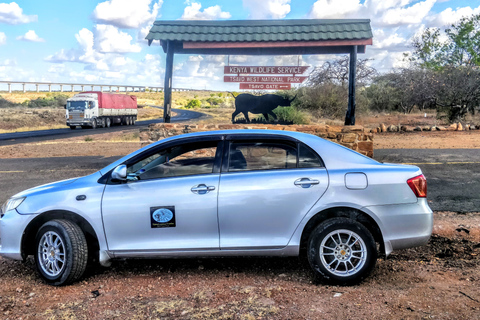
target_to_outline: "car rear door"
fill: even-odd
[[[128,182],[124,183],[107,183],[102,200],[102,213],[108,248],[116,254],[131,255],[135,252],[146,255],[165,250],[184,250],[219,249],[219,239],[217,213],[217,199],[220,173],[221,150],[224,143],[219,136],[195,141],[189,140],[180,142],[174,145],[165,146],[136,157],[127,163]]]
[[[328,175],[322,161],[314,151],[302,143],[287,137],[274,139],[270,136],[260,137],[247,137],[239,135],[227,137],[220,180],[220,190],[218,198],[218,214],[220,234],[220,249],[244,249],[263,248],[267,249],[280,248],[287,245],[297,226],[310,209],[320,198],[328,188]]]

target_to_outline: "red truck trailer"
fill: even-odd
[[[104,93],[97,91],[87,91],[78,94],[67,100],[66,111],[67,126],[74,130],[78,125],[84,128],[109,127],[114,124],[134,125],[138,115],[137,104],[137,100],[136,96],[121,94]]]

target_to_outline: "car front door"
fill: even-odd
[[[219,181],[219,167],[223,143],[219,137],[202,139],[204,141],[183,141],[176,144],[157,148],[133,159],[127,161],[127,181],[122,183],[107,182],[102,201],[102,216],[109,250],[120,256],[122,253],[127,255],[139,252],[146,254],[159,251],[219,249],[219,239],[217,213],[217,200]]]
[[[272,249],[285,247],[302,219],[328,188],[328,175],[322,161],[314,151],[302,143],[288,140],[277,140],[269,138],[249,139],[231,137],[226,145],[226,154],[223,161],[218,204],[221,249]]]

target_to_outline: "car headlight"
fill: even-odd
[[[20,198],[11,198],[5,202],[1,209],[1,211],[2,217],[7,211],[15,209],[24,201],[26,197],[22,197]]]

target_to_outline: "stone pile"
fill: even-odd
[[[369,131],[376,133],[385,132],[398,132],[402,131],[402,132],[425,131],[455,131],[474,130],[478,130],[479,126],[471,124],[462,125],[462,123],[455,123],[449,126],[419,126],[397,125],[391,125],[387,127],[383,122],[379,127],[378,127]]]

